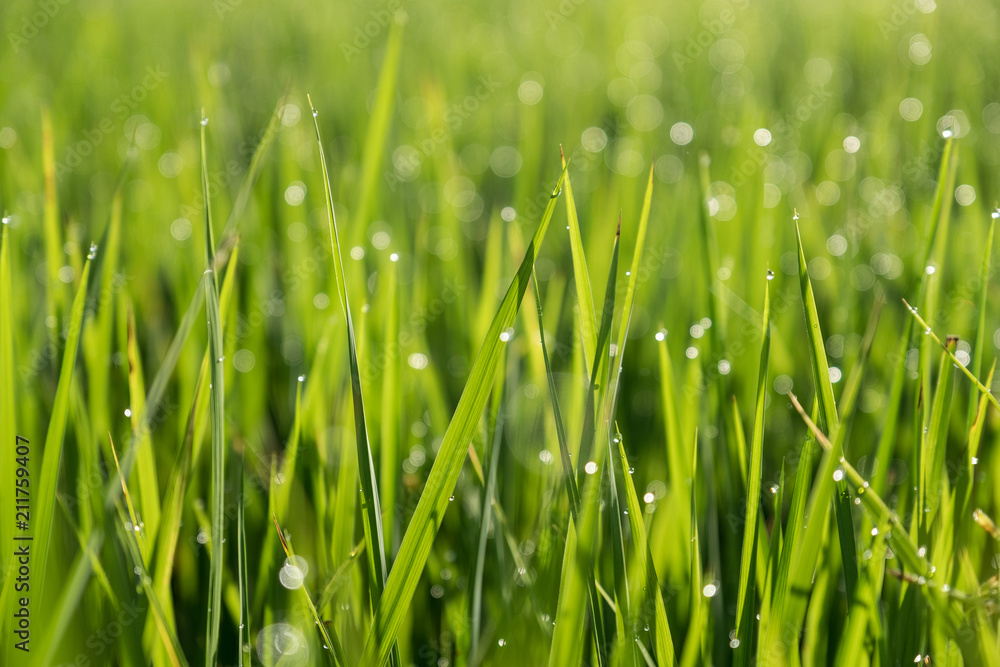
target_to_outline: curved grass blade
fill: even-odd
[[[375,99],[362,153],[362,165],[357,217],[351,220],[354,231],[353,247],[369,224],[368,218],[379,181],[379,170],[383,157],[392,118],[392,109],[396,94],[397,75],[402,49],[403,24],[392,19],[384,57],[376,87]]]
[[[134,564],[135,571],[140,576],[140,584],[150,603],[157,628],[160,634],[169,659],[174,667],[188,665],[177,639],[171,627],[172,623],[167,620],[146,567],[147,558],[141,553],[146,550],[141,533],[128,529],[122,529],[122,526],[138,526],[137,514],[121,469],[114,445],[109,433],[109,440],[117,473],[122,489],[128,516],[126,517],[124,509],[119,502],[117,514],[119,518],[118,527],[119,540],[124,546]]]
[[[990,282],[992,253],[996,222],[1000,215],[1000,207],[992,212],[989,230],[987,236],[980,275],[980,287],[977,329],[971,359],[971,373],[977,377],[982,374],[984,359],[984,348],[987,340],[986,321],[988,291]],[[971,429],[976,418],[979,399],[977,388],[973,386],[970,390],[966,429]]]
[[[439,450],[405,535],[382,597],[377,607],[371,631],[367,640],[361,661],[363,665],[385,665],[403,617],[408,609],[437,531],[443,518],[466,456],[470,440],[477,427],[491,388],[490,378],[494,376],[505,342],[499,335],[512,326],[528,283],[534,262],[552,217],[565,175],[565,169],[553,190],[533,239],[488,331]]]
[[[585,584],[588,589],[588,603],[591,615],[595,620],[595,634],[603,635],[602,611],[592,564],[585,571],[578,566],[576,559],[576,533],[575,524],[579,521],[580,501],[579,489],[570,456],[566,431],[558,398],[558,393],[545,340],[542,307],[536,279],[533,272],[532,280],[534,289],[543,360],[545,365],[563,472],[563,477],[567,490],[570,508],[570,519],[563,560],[560,591],[569,590],[579,591]],[[576,647],[569,643],[558,650],[554,642],[550,655],[550,665],[554,661],[565,660],[567,664],[577,664],[580,658]],[[580,593],[572,595],[561,596],[557,603],[564,611],[557,610],[556,619],[565,618],[576,603],[572,600]],[[566,639],[571,639],[571,635],[567,634]]]
[[[493,396],[490,412],[490,425],[488,433],[493,436],[486,439],[490,444],[490,461],[483,499],[478,547],[473,586],[471,632],[469,654],[469,662],[474,665],[478,663],[482,605],[482,585],[486,556],[486,550],[492,514],[493,504],[505,416],[502,407],[504,399],[505,379],[504,364],[500,363],[494,383]]]
[[[236,233],[237,227],[249,202],[254,187],[263,169],[267,155],[281,125],[281,117],[285,104],[286,96],[283,92],[278,101],[258,144],[255,148],[247,171],[241,183],[221,236],[223,246],[227,245],[229,237]]]
[[[70,389],[72,383],[83,322],[86,297],[92,258],[88,258],[84,266],[79,287],[72,305],[60,373],[44,445],[38,491],[35,508],[38,518],[34,537],[41,546],[39,559],[33,577],[39,584],[36,590],[45,592],[46,568],[50,551],[52,529],[60,463],[68,414]]]
[[[598,665],[608,665],[607,636],[602,607],[596,593],[600,591],[594,567],[599,502],[606,454],[610,449],[610,437],[607,433],[607,414],[610,355],[610,333],[614,314],[615,290],[619,253],[620,219],[612,251],[600,327],[584,409],[584,418],[577,470],[577,485],[580,490],[580,510],[578,519],[570,524],[573,531],[573,550],[568,536],[563,568],[571,568],[571,576],[564,575],[560,586],[555,629],[548,664],[552,667],[579,664],[580,638],[584,629],[585,607],[583,603],[583,583],[588,585],[588,598]],[[608,437],[609,447],[593,445],[602,437]],[[601,409],[602,419],[596,420],[596,411]],[[617,610],[617,606],[612,600],[608,605]]]
[[[655,653],[660,667],[668,667],[677,663],[674,647],[652,555],[647,538],[645,523],[642,518],[643,512],[630,474],[623,475],[632,538],[637,562],[640,568],[638,578],[645,586],[644,595],[635,603],[638,609],[647,609],[643,598],[652,597],[654,604],[654,629]],[[621,434],[618,432],[618,452],[623,470],[630,470]],[[639,647],[645,655],[645,647],[637,641]]]
[[[327,212],[333,255],[333,261],[342,309],[346,319],[358,465],[362,497],[362,511],[369,567],[369,584],[373,609],[377,607],[386,583],[387,570],[377,478],[374,461],[369,444],[354,329],[347,292],[346,280],[337,227],[330,178],[315,111],[310,98],[309,102],[312,112],[327,201]]]
[[[836,434],[840,425],[830,377],[824,339],[820,325],[815,296],[809,275],[796,211],[793,217],[796,235],[800,287],[807,330],[807,339],[819,407],[820,428]],[[849,496],[844,481],[839,481],[834,499],[834,510],[838,531],[843,569],[848,599],[853,599],[858,574],[856,540]],[[842,450],[838,449],[832,454],[838,458],[842,456]],[[820,509],[825,512],[825,499]]]
[[[336,633],[331,624],[329,627],[320,617],[306,587],[303,586],[299,588],[322,637],[324,644],[325,653],[330,663],[342,667],[348,666],[342,646]],[[294,553],[286,541],[284,535],[276,517],[272,516],[274,526],[278,534],[283,550],[288,558],[292,557]]]
[[[895,445],[898,429],[900,410],[906,378],[906,357],[911,345],[913,321],[907,319],[895,351],[895,368],[887,406],[885,411],[887,418],[876,448],[876,459],[879,463],[870,484],[880,493],[886,493],[886,484],[892,450]],[[917,303],[924,304],[932,276],[925,271],[931,256],[942,220],[944,217],[944,232],[947,232],[949,208],[943,205],[951,168],[953,138],[946,139],[942,154],[932,206],[931,214],[928,220],[922,263],[918,267],[920,282]]]
[[[137,443],[136,478],[139,506],[148,535],[157,535],[161,512],[158,478],[152,441],[147,432]],[[133,428],[137,426],[145,401],[145,383],[136,334],[135,316],[130,301],[126,307],[126,347],[128,366],[129,403]],[[152,543],[143,541],[142,545],[145,567],[150,567]]]
[[[280,523],[286,520],[291,492],[295,485],[297,462],[302,430],[302,398],[304,381],[300,379],[296,387],[295,408],[291,433],[285,447],[284,456],[277,471],[273,471],[269,487],[268,510]],[[267,582],[272,578],[275,533],[268,531],[264,539],[257,571],[254,609],[261,609],[268,587]],[[280,484],[276,483],[277,479],[285,480]],[[318,607],[322,610],[325,605]]]
[[[952,362],[962,373],[967,376],[984,396],[1000,411],[1000,403],[993,395],[990,389],[985,386],[968,368],[959,361],[948,345],[941,341],[939,337],[917,312],[915,308],[911,307],[904,298],[903,303],[908,309],[915,320],[920,324],[926,335],[939,345]]]
[[[569,175],[567,171],[564,188],[566,197],[567,217],[574,279],[579,307],[581,336],[587,375],[591,374],[590,361],[596,353],[597,321],[591,285],[578,218]],[[563,169],[567,170],[567,161],[560,145],[560,153]]]
[[[758,517],[761,487],[765,401],[767,397],[767,384],[770,343],[770,314],[769,279],[765,283],[763,315],[763,326],[754,423],[751,444],[751,455],[747,481],[746,509],[740,571],[737,611],[736,641],[734,663],[738,666],[749,666],[753,655],[753,639],[755,623],[754,607],[756,596],[756,562],[760,524]]]

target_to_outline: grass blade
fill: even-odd
[[[349,302],[345,275],[334,209],[333,196],[329,174],[315,110],[310,98],[309,102],[312,112],[327,201],[327,212],[333,255],[333,261],[342,308],[347,324],[347,334],[358,463],[362,497],[363,523],[366,539],[372,607],[376,609],[385,586],[387,570],[381,513],[376,472],[368,437],[354,329]]]
[[[0,458],[0,478],[13,481],[0,486],[0,504],[6,508],[13,508],[15,504],[15,473],[17,424],[15,407],[14,358],[12,307],[13,294],[11,276],[10,230],[5,217],[0,230]],[[13,554],[14,523],[5,521],[0,524],[0,546],[5,554]],[[6,627],[6,617],[0,624],[0,631]]]
[[[834,398],[824,339],[820,325],[815,296],[809,275],[796,211],[794,217],[797,245],[799,280],[807,329],[810,357],[819,406],[820,428],[835,432],[839,429],[839,419]],[[845,482],[837,483],[837,492],[834,498],[834,510],[840,541],[842,562],[848,599],[853,599],[857,576],[857,550],[851,508]],[[833,456],[838,458],[843,455],[841,450],[835,450]]]
[[[226,454],[224,401],[225,397],[224,378],[224,365],[221,318],[214,270],[208,269],[205,274],[209,279],[204,282],[208,334],[211,383],[209,387],[211,414],[212,447],[211,468],[211,538],[212,550],[209,574],[206,652],[206,664],[215,664],[218,651],[219,631],[223,613],[222,598],[222,582],[224,565],[225,493],[225,460]]]
[[[643,512],[630,474],[623,475],[632,538],[637,562],[640,568],[638,579],[644,582],[644,598],[652,597],[654,605],[654,630],[655,652],[658,664],[665,667],[677,664],[674,647],[652,555],[648,542],[645,525],[642,518]],[[623,470],[631,470],[627,459],[623,439],[618,432],[618,452]],[[644,610],[648,608],[641,597],[636,603],[636,607]],[[642,643],[637,643],[644,652]]]
[[[744,528],[737,610],[736,646],[734,665],[749,666],[753,655],[753,638],[755,623],[754,607],[755,603],[756,563],[759,521],[758,517],[761,487],[765,404],[767,396],[768,363],[770,347],[770,304],[769,287],[771,276],[769,275],[765,283],[763,315],[763,326],[757,389],[756,405],[752,438],[750,465],[747,480],[746,513],[743,524]]]
[[[443,440],[405,535],[381,600],[376,609],[373,626],[366,643],[361,664],[383,666],[388,661],[391,647],[414,593],[434,538],[446,510],[467,453],[469,443],[487,401],[491,386],[488,380],[494,376],[505,341],[499,335],[511,327],[530,278],[532,268],[552,216],[565,174],[565,169],[552,192],[532,241],[490,327]]]
[[[591,285],[571,182],[567,171],[564,188],[566,197],[567,219],[569,231],[574,280],[579,308],[580,329],[586,366],[585,373],[590,374],[590,361],[596,353],[597,321]],[[567,170],[567,161],[560,145],[560,152],[563,170]]]
[[[35,507],[37,518],[35,538],[42,545],[36,572],[32,575],[39,584],[36,590],[45,592],[46,570],[50,548],[59,471],[68,414],[70,389],[72,384],[84,314],[84,309],[92,257],[88,257],[70,313],[69,325],[58,382],[43,451],[40,477]]]

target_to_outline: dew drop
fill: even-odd
[[[732,638],[729,644],[730,648],[734,649],[739,647],[740,643],[739,639],[736,638]]]
[[[98,247],[96,243],[91,243],[88,254],[87,259],[93,260],[96,256],[97,251]]]
[[[207,126],[209,122],[209,120],[207,117],[203,117],[201,120],[201,125],[203,126]]]
[[[774,279],[775,275],[773,271],[773,270],[768,269],[766,273],[766,277],[769,281]]]
[[[312,114],[314,118],[318,116],[318,111],[315,109],[313,109],[312,112]]]
[[[793,213],[793,219],[794,221],[798,221],[800,218],[799,214],[798,213],[796,209]]]
[[[0,219],[4,225],[9,225],[11,221],[11,217],[6,215],[1,218]]]
[[[453,495],[452,494],[449,498],[449,502],[451,502],[455,500],[455,496]]]
[[[306,378],[306,375],[303,374],[298,376],[298,382],[304,382]]]

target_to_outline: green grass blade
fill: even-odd
[[[921,528],[920,534],[922,538],[930,534],[930,526],[937,517],[937,513],[943,495],[947,490],[946,481],[943,477],[947,445],[948,419],[951,413],[951,408],[954,379],[954,368],[947,354],[941,353],[937,383],[934,394],[929,427],[923,438],[919,453],[917,514]],[[956,341],[949,339],[948,348],[953,347]]]
[[[321,618],[305,586],[301,586],[299,589],[308,607],[324,643],[323,647],[325,655],[330,663],[339,667],[346,667],[347,663],[342,645],[332,625],[328,626]],[[275,529],[278,533],[286,557],[291,558],[294,554],[287,542],[276,517],[272,516]]]
[[[470,649],[470,664],[477,664],[479,656],[479,644],[481,629],[483,576],[485,567],[486,551],[492,514],[497,472],[502,441],[505,414],[501,409],[504,401],[505,371],[503,364],[498,364],[497,376],[494,382],[493,397],[490,413],[490,422],[487,438],[490,458],[483,498],[478,547],[473,587],[471,628]]]
[[[988,338],[986,326],[987,322],[987,306],[991,272],[992,251],[997,218],[1000,218],[1000,209],[995,209],[991,215],[990,227],[987,236],[980,273],[980,291],[978,299],[978,318],[975,339],[971,359],[971,373],[978,378],[982,373],[984,365],[984,349]],[[971,387],[966,424],[966,430],[971,429],[976,418],[979,397],[979,393],[976,387]]]
[[[324,182],[327,206],[327,213],[333,256],[333,261],[342,309],[346,319],[358,467],[362,496],[363,521],[369,565],[369,583],[373,608],[377,606],[385,586],[387,571],[381,512],[376,471],[368,437],[354,329],[348,297],[347,285],[334,209],[332,189],[316,113],[310,98],[310,103]]]
[[[964,365],[959,361],[949,346],[939,338],[933,330],[917,312],[915,308],[911,307],[904,299],[903,303],[909,310],[912,316],[918,323],[927,336],[932,340],[938,344],[958,370],[971,380],[980,393],[986,397],[993,405],[998,410],[1000,410],[1000,403],[993,395],[991,390],[987,387]]]
[[[381,495],[387,514],[383,526],[387,561],[391,561],[394,550],[394,540],[396,524],[396,503],[400,463],[399,458],[399,424],[396,418],[396,407],[402,403],[400,387],[400,360],[398,354],[387,352],[382,381],[379,454],[380,464]],[[386,293],[387,297],[384,341],[385,349],[389,351],[399,338],[399,305],[398,300],[397,263],[392,261],[387,270]]]
[[[241,458],[240,491],[237,510],[237,536],[240,613],[238,631],[238,651],[240,655],[240,667],[251,667],[251,651],[243,649],[250,645],[250,640],[253,636],[250,623],[248,576],[246,541],[245,498],[246,474],[245,464]]]
[[[644,582],[645,592],[637,603],[637,607],[644,610],[649,609],[643,599],[652,598],[654,605],[653,621],[655,653],[659,665],[666,667],[676,664],[675,651],[658,579],[643,520],[643,512],[630,474],[623,475],[631,534],[636,555],[636,561],[640,566],[639,580]],[[627,471],[631,469],[627,459],[623,440],[619,432],[618,452],[622,469]],[[639,647],[645,650],[640,642]]]
[[[84,310],[91,263],[91,258],[87,259],[78,289],[71,308],[68,333],[65,344],[59,378],[44,445],[39,483],[34,507],[37,518],[35,538],[40,545],[40,555],[32,578],[39,583],[36,590],[45,592],[46,570],[50,548],[60,463],[68,415],[70,390],[73,378],[84,315]]]
[[[839,420],[831,382],[826,354],[825,342],[820,325],[816,301],[806,262],[797,213],[794,217],[797,245],[799,279],[807,330],[808,346],[819,407],[820,428],[835,432],[839,429]],[[837,492],[834,498],[834,510],[840,540],[842,564],[844,573],[848,599],[853,599],[857,577],[857,548],[851,506],[845,484],[841,481],[837,485]],[[842,455],[842,450],[836,450],[833,455],[838,458]]]
[[[362,161],[360,191],[357,209],[357,217],[351,220],[354,233],[352,247],[361,238],[369,223],[368,217],[373,204],[379,181],[379,171],[389,132],[393,105],[397,92],[397,77],[402,50],[403,24],[393,16],[383,61],[376,87],[375,99],[362,153]]]
[[[618,334],[616,352],[618,363],[618,368],[613,380],[617,385],[620,379],[628,330],[634,305],[640,271],[640,264],[644,250],[653,192],[653,167],[651,167],[649,174],[636,234],[635,244],[624,301],[624,308]]]
[[[64,309],[64,293],[58,275],[59,268],[63,263],[63,244],[59,218],[56,176],[55,143],[50,110],[44,105],[41,111],[42,154],[45,200],[43,223],[45,253],[47,272],[47,314],[58,318]]]
[[[11,269],[10,230],[5,218],[0,231],[0,458],[0,479],[11,481],[0,486],[0,504],[6,508],[13,508],[15,504],[15,474],[17,423],[16,419],[14,354],[12,308],[13,295]],[[0,547],[5,555],[13,553],[14,522],[5,521],[0,524]],[[0,631],[7,626],[6,617],[0,624]]]
[[[140,421],[138,432],[134,430],[121,461],[122,474],[127,477],[135,459],[135,444],[142,433],[151,429],[153,416],[159,409],[164,398],[167,383],[176,366],[183,347],[199,313],[205,296],[204,289],[212,279],[206,272],[194,293],[178,329],[151,384],[146,399],[146,407]],[[71,574],[64,581],[68,582],[63,588],[63,592],[55,608],[54,621],[46,642],[53,647],[59,644],[79,603],[92,570],[89,559],[78,557],[69,570]],[[113,510],[123,491],[118,479],[108,479],[104,494],[104,505],[106,509]],[[94,529],[88,543],[89,551],[99,553],[105,537],[104,530]]]
[[[577,576],[563,577],[568,585],[560,587],[555,629],[548,664],[552,667],[577,664],[578,645],[584,629],[585,607],[583,601],[583,584],[587,585],[590,614],[598,665],[608,665],[607,631],[598,592],[599,586],[596,580],[597,516],[601,495],[606,453],[610,450],[601,444],[595,447],[594,443],[606,438],[610,441],[609,427],[610,405],[608,388],[610,372],[610,333],[614,315],[615,291],[619,253],[620,223],[615,236],[595,354],[587,397],[584,403],[584,419],[577,471],[577,485],[580,490],[580,518],[572,524],[575,535],[573,552],[564,556],[564,568],[568,560]],[[567,536],[567,551],[571,542]],[[622,618],[615,619],[621,625]]]
[[[140,513],[148,535],[157,535],[161,512],[159,489],[154,451],[152,441],[147,432],[137,443],[136,478]],[[138,426],[139,415],[143,412],[146,392],[141,358],[139,353],[134,312],[130,303],[127,304],[125,321],[126,331],[126,349],[128,364],[129,407],[133,429]],[[143,556],[146,568],[150,567],[150,542],[144,542]]]
[[[747,480],[746,512],[743,524],[744,528],[737,609],[737,620],[734,665],[749,666],[753,654],[753,637],[756,624],[754,610],[756,599],[756,559],[758,547],[758,517],[761,488],[765,405],[767,393],[768,364],[770,348],[770,298],[769,291],[770,275],[765,284],[763,315],[763,326],[754,423],[752,436],[750,465]]]
[[[552,368],[546,341],[541,298],[538,289],[538,284],[533,270],[532,277],[540,335],[540,344],[545,365],[547,382],[553,413],[563,472],[563,478],[567,488],[570,510],[573,520],[578,520],[579,500],[579,490],[577,486],[569,449],[569,444],[564,421],[558,398],[558,390]]]
[[[566,198],[567,215],[574,280],[579,308],[580,329],[586,367],[585,372],[589,375],[591,371],[590,362],[596,351],[597,321],[591,285],[573,192],[568,171],[564,186]],[[560,152],[563,170],[567,170],[567,162],[560,145]]]
[[[263,169],[267,156],[281,126],[281,116],[282,110],[285,106],[285,95],[281,94],[267,125],[262,133],[260,141],[254,149],[249,166],[239,188],[222,234],[222,245],[226,244],[230,236],[236,233],[239,222],[245,212],[255,185]]]
[[[372,629],[365,646],[361,664],[383,666],[388,661],[391,647],[413,596],[435,535],[444,515],[467,453],[469,442],[476,429],[491,388],[488,380],[494,376],[505,342],[499,335],[512,326],[527,285],[535,259],[551,219],[564,177],[565,170],[553,190],[532,241],[490,327],[443,440],[403,540],[384,592],[376,610]]]
[[[205,274],[208,279],[203,282],[205,293],[211,383],[209,387],[212,441],[210,500],[212,548],[207,597],[205,665],[216,664],[221,620],[224,611],[222,603],[222,584],[224,564],[225,496],[225,460],[227,448],[225,438],[225,396],[222,327],[215,272],[209,268]]]

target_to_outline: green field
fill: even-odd
[[[994,235],[1000,186],[1000,9],[982,0],[649,2],[372,0],[345,2],[4,0],[0,15],[0,664],[14,666],[272,665],[642,667],[649,665],[1000,665],[1000,404],[991,392],[1000,337]]]

